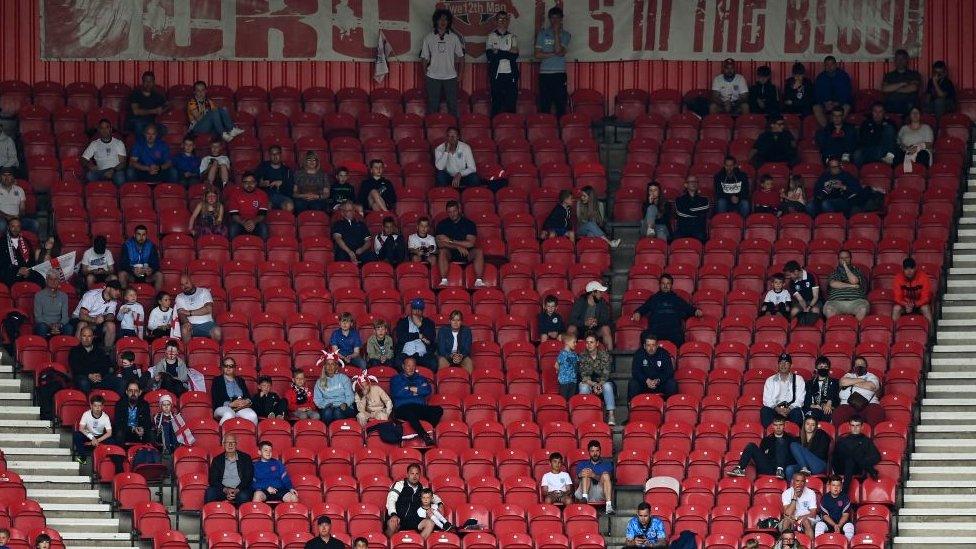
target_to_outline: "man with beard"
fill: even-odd
[[[5,235],[5,249],[0,250],[0,280],[9,287],[18,282],[33,282],[39,286],[44,286],[44,279],[40,274],[30,268],[33,263],[34,248],[28,239],[22,236],[22,226],[19,218],[12,218],[7,221],[7,229]]]
[[[113,437],[118,445],[124,446],[128,444],[147,443],[152,440],[151,427],[151,414],[149,405],[143,398],[138,382],[132,381],[127,384],[122,400],[116,404],[113,422]]]
[[[696,308],[673,291],[673,277],[666,273],[659,278],[659,291],[646,300],[632,315],[632,320],[636,322],[645,317],[649,318],[648,328],[641,336],[642,340],[646,339],[647,335],[651,334],[659,340],[667,340],[679,347],[685,342],[684,321],[692,317],[700,318],[704,315],[701,310]]]
[[[192,337],[208,337],[218,342],[221,340],[221,331],[214,321],[213,312],[213,298],[209,289],[196,287],[190,275],[182,275],[181,280],[182,292],[176,296],[174,307],[181,323],[181,332],[186,342],[189,342]]]

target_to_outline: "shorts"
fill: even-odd
[[[470,260],[470,254],[466,256],[461,255],[458,250],[454,249],[449,249],[451,262],[456,263],[460,263],[467,264]]]
[[[216,326],[216,322],[210,321],[198,324],[191,324],[191,337],[210,337],[211,333]]]
[[[601,485],[597,480],[591,484],[588,494],[588,502],[601,502],[605,501],[605,495]],[[577,500],[581,500],[583,495],[582,487],[578,487],[574,495]]]
[[[138,337],[138,334],[136,330],[130,329],[121,329],[120,332],[121,336],[126,337]]]
[[[855,299],[853,300],[828,300],[826,304],[835,310],[839,314],[854,314],[859,310],[870,310],[870,303],[865,299]]]
[[[257,491],[261,491],[266,496],[266,501],[281,501],[282,497],[288,492],[282,489],[277,489],[276,493],[273,494],[265,490],[254,490]]]

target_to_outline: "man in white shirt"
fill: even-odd
[[[103,235],[99,235],[94,238],[92,247],[85,251],[80,264],[81,268],[81,272],[85,277],[86,287],[91,288],[97,283],[115,279],[114,258],[111,251],[107,249],[107,238]]]
[[[17,153],[16,145],[13,139],[0,128],[0,167],[17,169],[20,167],[19,160]]]
[[[19,218],[23,229],[36,234],[39,230],[36,220],[25,216],[26,200],[26,194],[22,187],[16,184],[15,169],[11,167],[2,167],[0,171],[0,232],[5,232],[8,220],[14,218]]]
[[[453,16],[449,9],[436,9],[432,17],[434,30],[423,39],[420,57],[425,63],[425,77],[427,96],[427,114],[439,113],[441,97],[445,99],[449,113],[456,117],[459,115],[458,106],[458,92],[461,82],[464,64],[464,40],[452,30]]]
[[[879,402],[879,395],[881,391],[880,379],[873,373],[868,371],[868,362],[863,356],[856,356],[852,364],[851,371],[842,376],[839,381],[840,393],[840,404],[832,416],[832,420],[837,427],[858,416],[866,423],[872,426],[885,420],[886,415],[884,409]]]
[[[96,335],[102,335],[104,339],[104,348],[111,348],[116,338],[116,321],[115,314],[121,294],[121,287],[118,281],[108,281],[104,288],[89,290],[83,295],[72,315],[76,323],[76,337],[80,337],[83,329],[90,327]]]
[[[182,275],[181,280],[181,286],[182,292],[176,296],[174,307],[179,317],[181,325],[181,331],[185,341],[189,342],[192,337],[208,337],[219,342],[221,338],[221,332],[214,320],[213,313],[213,298],[211,293],[208,289],[195,287],[190,275]]]
[[[472,151],[469,145],[460,140],[460,133],[457,128],[452,127],[447,130],[446,140],[435,149],[435,180],[436,186],[441,187],[449,186],[461,190],[479,185],[480,181]]]
[[[735,62],[731,59],[726,59],[722,65],[722,73],[713,79],[711,90],[712,94],[710,109],[711,114],[725,113],[730,114],[749,114],[748,93],[749,87],[744,77],[736,72]]]
[[[96,447],[110,438],[112,434],[111,420],[108,414],[104,412],[104,396],[96,395],[90,399],[90,410],[83,414],[78,425],[78,430],[73,433],[73,437],[76,460],[81,463],[85,463]]]
[[[807,475],[798,472],[793,475],[790,486],[782,493],[783,514],[779,526],[780,531],[803,531],[810,539],[814,539],[814,525],[819,521],[817,495],[813,490],[807,487]]]
[[[769,426],[776,416],[783,417],[802,427],[803,419],[802,406],[805,396],[805,382],[802,376],[792,372],[792,357],[787,353],[782,353],[779,358],[777,373],[770,377],[765,382],[763,392],[763,406],[760,411],[761,422],[764,428]]]
[[[126,149],[122,141],[112,136],[112,124],[106,119],[101,119],[98,125],[98,138],[91,142],[82,154],[83,163],[86,169],[86,175],[87,181],[92,182],[102,180],[112,180],[118,187],[125,183]]]
[[[505,11],[500,11],[495,14],[496,29],[489,34],[486,43],[486,54],[491,95],[491,117],[502,112],[515,113],[516,109],[520,74],[517,63],[519,50],[516,35],[509,31],[509,14]]]

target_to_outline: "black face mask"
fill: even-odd
[[[188,290],[184,290],[183,293],[188,296],[193,295],[195,291],[195,287],[194,289]]]
[[[818,369],[817,372],[820,377],[829,377],[830,371],[829,369]]]
[[[861,376],[865,375],[867,372],[867,367],[863,367],[855,366],[854,371],[855,375]]]

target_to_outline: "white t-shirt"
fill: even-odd
[[[79,422],[79,430],[86,434],[89,439],[93,439],[101,436],[107,432],[112,432],[111,421],[108,414],[103,410],[101,414],[98,418],[94,418],[90,410],[88,410],[82,416]]]
[[[855,392],[859,393],[867,399],[869,403],[879,403],[877,395],[878,391],[871,391],[867,389],[851,386],[840,389],[840,400],[841,404],[848,404],[849,397]],[[848,372],[841,378],[865,380],[874,383],[879,390],[881,385],[877,376],[869,371],[862,376],[858,376],[852,372]]]
[[[0,185],[0,211],[6,215],[19,216],[21,211],[21,207],[26,203],[26,195],[23,189],[19,185],[13,184],[10,189],[6,189],[4,186]]]
[[[144,309],[140,303],[125,303],[118,307],[117,318],[119,320],[121,329],[135,330],[141,337],[143,328],[146,321]]]
[[[82,309],[87,309],[90,317],[98,316],[106,314],[115,314],[118,304],[115,300],[106,301],[103,296],[103,289],[94,289],[86,292],[82,297],[73,313],[74,318],[79,318]]]
[[[418,233],[413,233],[408,238],[408,249],[413,250],[420,249],[421,247],[428,248],[436,248],[436,238],[430,233],[425,237],[420,237]]]
[[[459,335],[459,331],[456,331],[452,330],[453,342],[451,353],[455,353],[458,351]]]
[[[817,508],[817,502],[816,493],[808,487],[806,487],[797,501],[794,518],[809,516],[811,512]],[[782,493],[782,503],[784,507],[792,502],[794,491],[793,487],[789,487]]]
[[[175,314],[175,309],[171,307],[168,311],[163,311],[157,306],[151,310],[147,322],[147,328],[150,330],[154,330],[158,328],[171,326]]]
[[[782,303],[788,304],[791,302],[792,298],[788,290],[785,288],[779,292],[770,289],[764,297],[764,303],[771,303],[775,305],[778,305]]]
[[[89,160],[93,159],[96,165],[99,170],[105,170],[119,166],[119,157],[126,157],[126,152],[125,145],[118,139],[114,137],[107,143],[98,138],[91,142],[82,154],[82,158]]]
[[[96,253],[93,248],[89,248],[84,253],[82,257],[81,264],[87,268],[92,270],[97,269],[104,269],[107,271],[111,271],[114,264],[114,260],[112,252],[107,249],[104,253],[100,254]]]
[[[568,472],[564,471],[557,473],[550,471],[543,475],[540,485],[546,487],[548,491],[568,491],[573,483]]]
[[[748,84],[745,79],[741,74],[736,74],[731,81],[727,81],[723,74],[720,74],[713,79],[711,90],[719,93],[720,97],[725,101],[729,101],[734,102],[739,100],[741,96],[748,93]]]
[[[200,166],[200,174],[205,173],[209,167],[211,163],[215,162],[219,165],[225,166],[229,168],[230,164],[230,160],[228,156],[224,155],[216,156],[211,156],[209,155],[204,157],[201,161]]]
[[[184,309],[188,311],[197,309],[202,307],[209,303],[213,304],[213,299],[210,291],[205,288],[197,287],[192,295],[188,295],[183,292],[177,294],[173,308],[177,310]],[[211,313],[207,315],[197,315],[188,317],[191,324],[203,324],[214,321]]]
[[[511,51],[517,48],[517,39],[515,34],[509,32],[504,35],[500,35],[497,31],[492,31],[488,36],[486,43],[486,49],[496,49],[500,51]],[[498,65],[496,74],[508,74],[512,73],[511,62],[507,59],[500,59]]]
[[[455,65],[455,60],[464,56],[464,46],[459,35],[452,32],[446,34],[442,37],[435,32],[431,32],[424,38],[420,57],[429,63],[426,70],[426,76],[436,80],[450,80],[458,77]]]

